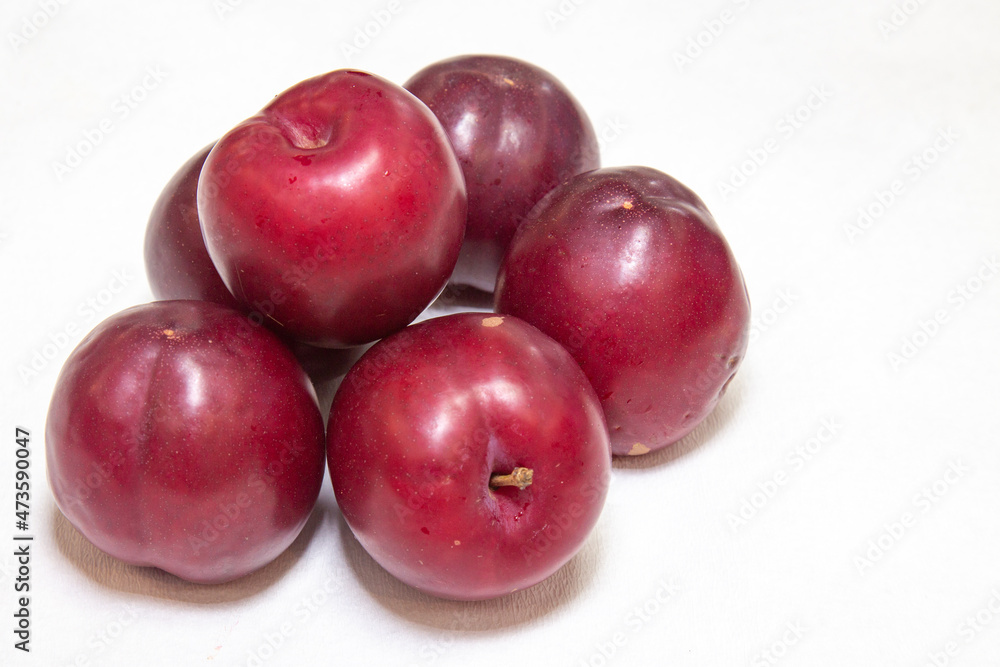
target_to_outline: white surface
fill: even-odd
[[[900,665],[1000,663],[999,278],[994,264],[1000,254],[997,148],[1000,143],[1000,6],[993,0],[727,1],[699,3],[592,0],[487,3],[401,0],[389,23],[349,62],[341,49],[389,2],[241,2],[220,17],[214,3],[66,2],[16,53],[9,40],[44,3],[8,0],[0,11],[0,147],[0,269],[5,292],[0,443],[0,665],[254,665],[449,665]],[[604,165],[647,164],[675,175],[702,195],[721,224],[744,270],[755,310],[756,334],[731,391],[709,421],[670,452],[617,465],[607,508],[586,549],[557,576],[531,590],[489,603],[463,604],[425,598],[391,579],[358,548],[338,515],[328,486],[304,536],[272,567],[229,586],[197,587],[148,570],[124,566],[98,553],[58,516],[42,476],[44,416],[58,367],[86,331],[111,312],[151,299],[140,256],[146,218],[162,185],[190,155],[299,79],[350,64],[401,82],[426,63],[465,52],[500,52],[533,61],[558,75],[585,105],[605,142]],[[12,648],[14,425],[33,433],[32,654]],[[61,181],[52,166],[107,117],[113,131]],[[897,179],[899,193],[883,215],[852,242],[844,230]],[[729,197],[718,188],[749,155],[769,146],[769,158]],[[679,67],[674,56],[726,10],[727,21],[693,62]],[[925,171],[908,162],[949,128],[956,137]],[[163,73],[128,114],[119,99],[141,84],[149,68]],[[889,356],[915,335],[922,348],[897,369]],[[18,376],[37,350],[53,357],[34,378]],[[744,499],[762,507],[744,526],[730,526]],[[878,26],[902,6],[915,11],[888,35]],[[888,549],[869,568],[858,563],[879,537]],[[797,129],[782,119],[811,100],[815,107]],[[946,320],[931,337],[920,337],[920,324],[940,311]],[[980,288],[970,301],[954,290],[965,283]],[[881,535],[910,514],[897,539]],[[809,461],[794,453],[813,439]],[[776,479],[771,497],[754,494]]]

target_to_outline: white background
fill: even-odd
[[[387,25],[368,24],[389,2],[54,2],[47,19],[38,0],[6,0],[0,10],[0,261],[4,291],[0,415],[0,664],[9,665],[583,665],[994,665],[1000,663],[1000,363],[998,141],[1000,137],[1000,6],[993,0],[791,0],[484,2],[401,0]],[[616,464],[609,502],[588,544],[562,571],[536,588],[488,603],[465,604],[428,598],[393,580],[359,549],[339,516],[328,485],[303,536],[274,565],[228,586],[197,587],[154,571],[125,566],[97,552],[58,515],[44,479],[43,421],[58,368],[85,331],[115,311],[151,299],[140,254],[147,215],[162,186],[188,157],[300,79],[341,67],[365,68],[400,83],[434,60],[471,51],[515,55],[552,71],[577,95],[604,138],[604,165],[645,164],[669,172],[699,192],[720,222],[746,275],[756,318],[749,353],[726,398],[707,422],[670,451]],[[33,432],[32,654],[13,650],[14,426]],[[62,179],[54,168],[106,118],[113,129]],[[346,53],[366,24],[373,36]],[[873,216],[858,226],[859,208]]]

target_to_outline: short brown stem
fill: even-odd
[[[533,475],[533,470],[525,467],[517,467],[507,474],[495,473],[491,475],[489,486],[492,488],[496,488],[508,486],[515,486],[519,489],[524,489],[532,483]]]

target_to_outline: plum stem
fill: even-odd
[[[533,470],[525,467],[517,467],[507,474],[495,473],[491,475],[489,484],[491,488],[496,488],[510,486],[515,486],[519,489],[524,489],[532,483],[533,475]]]

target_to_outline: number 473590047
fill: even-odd
[[[15,434],[16,444],[15,500],[16,527],[23,531],[28,529],[28,521],[30,509],[30,476],[29,472],[30,464],[30,432],[17,426]]]

